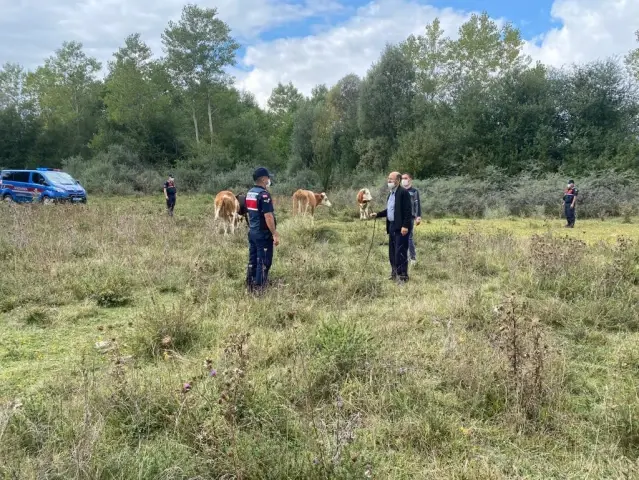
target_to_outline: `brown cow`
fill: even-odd
[[[362,188],[357,195],[357,202],[359,207],[360,215],[360,219],[365,219],[369,218],[370,214],[369,209],[369,205],[372,200],[372,196],[368,188]]]
[[[222,221],[224,225],[224,234],[227,235],[230,226],[231,234],[235,234],[235,227],[239,219],[240,204],[238,200],[231,191],[226,190],[218,193],[215,198],[215,222]]]
[[[314,215],[315,208],[322,205],[327,207],[331,207],[331,204],[324,192],[317,194],[311,191],[299,189],[293,195],[293,213],[306,214],[310,210],[311,216]]]

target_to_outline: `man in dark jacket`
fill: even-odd
[[[412,208],[413,226],[420,225],[422,213],[421,212],[421,204],[419,192],[416,188],[412,186],[412,176],[405,172],[402,176],[402,181],[401,185],[408,191],[411,196]],[[414,233],[412,230],[409,236],[409,257],[412,265],[416,265],[416,251],[414,241]]]
[[[389,237],[389,258],[391,266],[391,274],[390,279],[402,282],[408,281],[408,253],[409,237],[413,226],[412,215],[412,202],[411,197],[408,191],[400,185],[402,175],[398,172],[391,172],[388,177],[388,187],[390,191],[387,200],[387,209],[372,215],[373,217],[386,218],[386,230]]]

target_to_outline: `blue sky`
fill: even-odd
[[[447,35],[454,37],[459,27],[472,14],[486,10],[493,19],[510,21],[521,30],[526,43],[525,51],[535,59],[554,66],[587,61],[614,55],[621,56],[636,45],[634,32],[639,26],[639,0],[474,0],[155,0],[151,9],[147,0],[32,0],[28,1],[0,0],[0,63],[17,62],[32,70],[66,40],[82,41],[86,52],[106,64],[127,35],[138,31],[157,56],[162,54],[160,36],[169,20],[177,20],[185,3],[190,1],[204,7],[216,7],[220,18],[229,24],[235,37],[242,43],[233,72],[239,88],[252,92],[263,106],[277,82],[293,82],[304,94],[309,94],[313,86],[320,83],[331,85],[347,74],[352,73],[362,76],[378,58],[385,44],[401,42],[409,35],[422,32],[425,25],[438,16]]]

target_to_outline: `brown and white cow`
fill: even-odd
[[[300,214],[306,214],[310,209],[311,216],[314,215],[314,211],[316,207],[321,206],[331,207],[331,204],[324,192],[318,194],[308,190],[298,189],[293,195],[293,214],[299,213]]]
[[[370,214],[369,209],[369,205],[372,200],[372,196],[368,188],[363,188],[358,191],[357,197],[357,201],[359,208],[360,215],[360,219],[365,219],[369,218]]]
[[[226,190],[218,193],[215,198],[215,222],[222,221],[224,225],[224,234],[227,235],[230,226],[231,234],[235,234],[235,227],[239,219],[240,204],[238,200],[231,191]]]

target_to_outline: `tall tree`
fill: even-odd
[[[293,173],[298,170],[304,168],[311,168],[313,161],[313,152],[312,137],[315,118],[315,106],[309,101],[303,102],[295,113],[293,130],[291,137],[291,149],[292,157],[289,166],[289,172]]]
[[[415,36],[411,34],[405,41],[400,44],[401,50],[413,64],[415,66],[417,89],[431,100],[441,91],[441,87],[444,80],[444,71],[447,52],[450,40],[444,36],[444,32],[441,26],[441,21],[437,18],[425,27],[424,35]]]
[[[152,51],[140,38],[138,33],[126,37],[124,46],[114,53],[114,60],[109,62],[109,72],[105,84],[106,125],[92,141],[92,146],[99,149],[105,149],[112,143],[122,143],[137,154],[144,162],[157,162],[176,157],[179,152],[177,134],[178,123],[175,111],[173,107],[172,88],[168,75],[162,63],[152,59]]]
[[[167,54],[167,65],[177,80],[179,85],[188,91],[191,97],[191,107],[196,143],[200,143],[196,110],[196,100],[199,95],[204,95],[207,102],[207,108],[210,138],[211,146],[214,138],[211,99],[212,88],[215,84],[227,82],[227,76],[223,68],[234,63],[239,44],[231,37],[228,25],[217,17],[217,8],[202,8],[188,3],[182,10],[181,19],[177,22],[170,21],[162,36],[162,40]]]
[[[339,164],[342,169],[346,171],[351,171],[357,166],[359,159],[356,149],[356,143],[359,132],[358,123],[358,105],[362,81],[357,75],[351,74],[339,80],[335,86],[331,89],[328,95],[327,100],[333,108],[339,124],[337,130],[337,137],[336,141],[339,147]]]
[[[14,63],[5,63],[0,70],[0,109],[12,106],[17,106],[23,104],[23,90],[26,74],[22,66]]]
[[[625,58],[625,62],[627,66],[635,78],[639,81],[639,46],[628,53]],[[635,31],[636,41],[639,42],[639,30]]]
[[[275,151],[281,166],[288,160],[291,152],[291,138],[293,131],[293,123],[295,113],[305,98],[290,81],[287,85],[279,83],[272,91],[267,103],[268,108],[273,120],[273,133],[270,139],[271,146]]]
[[[457,40],[446,42],[446,74],[450,85],[458,85],[463,81],[468,81],[485,86],[489,84],[491,77],[495,74],[504,74],[512,69],[523,68],[530,63],[530,58],[522,54],[522,50],[524,43],[519,30],[508,23],[501,28],[485,12],[480,15],[475,14],[459,28],[459,36]]]
[[[314,171],[318,174],[324,190],[328,190],[332,180],[335,168],[339,160],[339,151],[337,141],[339,134],[340,123],[336,109],[332,106],[330,102],[324,101],[314,106],[314,114],[313,127],[311,137],[311,141],[313,152],[313,159],[312,166]]]
[[[26,76],[25,91],[34,104],[44,123],[56,156],[63,157],[80,153],[94,134],[101,109],[101,83],[96,77],[101,68],[101,63],[85,54],[81,42],[64,42],[61,48],[57,50],[54,55],[46,59],[45,64]]]
[[[359,143],[360,154],[365,158],[375,158],[375,164],[363,165],[369,168],[385,168],[392,153],[397,144],[400,133],[412,127],[412,104],[414,96],[415,70],[409,58],[403,53],[399,47],[388,45],[385,50],[379,62],[373,65],[362,83],[359,100],[358,117],[358,122],[364,142]]]

